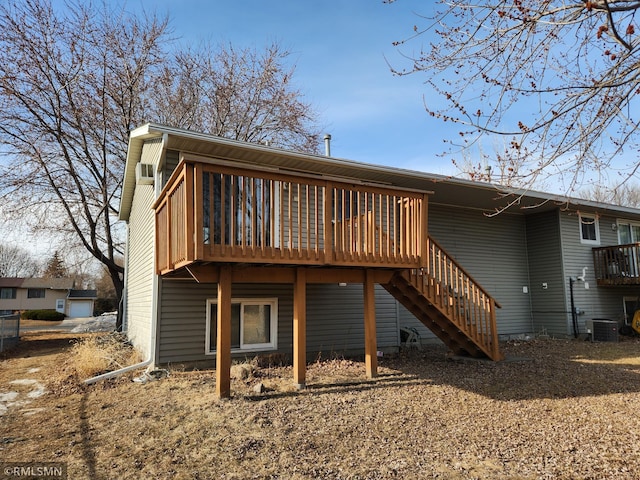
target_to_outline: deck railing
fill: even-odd
[[[196,162],[183,161],[173,174],[155,205],[156,219],[157,271],[165,273],[196,261],[320,265],[417,268],[426,265],[427,211],[427,193],[384,188],[300,175],[246,169]]]
[[[484,350],[487,355],[495,360],[501,357],[498,339],[496,319],[496,309],[501,307],[491,295],[487,292],[451,257],[432,238],[428,238],[428,262],[426,268],[411,270],[411,281],[432,304],[436,307],[477,345]]]
[[[628,285],[640,285],[640,243],[629,244],[601,247],[596,247],[592,249],[594,262],[594,267],[597,284],[605,286]]]

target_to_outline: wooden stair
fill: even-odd
[[[428,264],[425,268],[400,271],[394,275],[389,283],[382,286],[392,295],[451,349],[456,355],[466,355],[478,358],[488,357],[496,362],[504,358],[499,348],[496,321],[496,309],[501,306],[429,236],[428,241]]]

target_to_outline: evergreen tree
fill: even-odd
[[[68,271],[65,265],[63,260],[61,259],[58,251],[55,251],[53,256],[47,263],[44,273],[44,277],[49,278],[63,278],[68,276]]]

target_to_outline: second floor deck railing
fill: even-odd
[[[390,267],[420,267],[426,259],[427,217],[427,193],[366,185],[316,177],[225,166],[199,162],[183,161],[172,175],[155,205],[156,219],[157,269],[163,273],[195,261]]]
[[[604,286],[627,285],[640,285],[640,243],[627,244],[592,248],[593,255],[595,275],[598,284]]]

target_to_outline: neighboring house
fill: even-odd
[[[67,302],[67,307],[65,312],[68,317],[73,318],[89,317],[93,316],[95,300],[97,299],[97,290],[86,290],[72,289],[68,291]]]
[[[97,297],[96,290],[74,290],[74,280],[69,278],[0,278],[0,312],[6,314],[28,310],[50,309],[63,313],[69,317],[85,317],[93,315],[94,302]]]
[[[640,292],[637,240],[640,231],[640,210],[534,192],[506,195],[495,186],[431,174],[282,150],[149,123],[131,132],[119,217],[127,222],[127,248],[124,301],[124,326],[131,341],[154,363],[201,362],[216,366],[218,396],[228,396],[230,357],[279,352],[293,357],[295,384],[304,385],[306,359],[316,355],[365,354],[367,375],[375,376],[377,352],[398,351],[401,327],[416,327],[424,340],[439,338],[456,353],[502,359],[497,339],[542,333],[565,337],[584,332],[587,318],[608,318],[621,322],[635,310]],[[571,313],[572,302],[581,315]],[[492,214],[510,202],[501,214]]]

